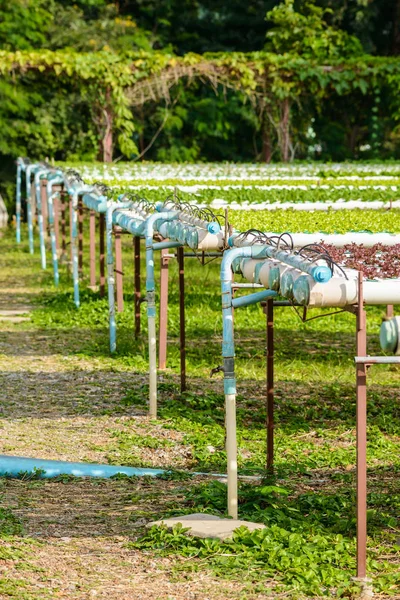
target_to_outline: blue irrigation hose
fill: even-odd
[[[119,474],[123,474],[131,477],[158,476],[168,472],[168,470],[162,469],[108,465],[102,464],[62,461],[14,456],[0,455],[0,477],[8,477],[12,478],[21,477],[25,475],[34,475],[39,478],[48,479],[57,477],[61,475],[71,475],[77,477],[109,478]],[[198,476],[225,477],[226,475],[217,473],[195,472],[188,472],[189,475]]]
[[[166,472],[160,469],[142,468],[74,462],[61,461],[11,456],[0,455],[0,476],[18,477],[26,473],[36,474],[41,478],[52,478],[61,475],[72,475],[78,477],[90,477],[109,478],[118,474],[124,474],[128,476],[156,476]]]

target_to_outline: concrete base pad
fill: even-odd
[[[264,529],[266,525],[239,520],[221,518],[214,515],[202,513],[196,513],[194,514],[184,515],[160,520],[149,523],[148,526],[165,524],[168,528],[172,528],[180,522],[184,528],[189,528],[188,535],[204,538],[215,538],[224,540],[232,537],[234,530],[242,526],[246,527],[251,531],[259,529]]]

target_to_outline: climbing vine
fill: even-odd
[[[378,96],[379,90],[386,89],[391,93],[394,114],[400,115],[400,106],[397,99],[400,80],[400,59],[365,55],[353,59],[332,61],[328,64],[297,55],[262,52],[247,53],[187,54],[181,57],[161,52],[143,52],[119,54],[107,51],[88,53],[42,50],[34,51],[0,52],[0,77],[14,82],[31,74],[38,78],[52,76],[57,77],[57,85],[73,82],[81,90],[90,106],[92,118],[98,134],[101,158],[106,162],[111,161],[116,137],[121,151],[127,157],[138,151],[132,138],[134,127],[132,109],[149,101],[170,101],[170,89],[180,81],[198,79],[211,85],[214,89],[229,88],[240,92],[245,100],[251,102],[259,117],[275,130],[282,160],[288,161],[293,154],[291,130],[292,110],[294,106],[301,107],[305,101],[320,100],[330,94],[346,95],[356,92]]]

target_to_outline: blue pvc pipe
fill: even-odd
[[[153,245],[153,240],[155,224],[157,220],[168,221],[175,219],[177,215],[177,211],[168,211],[164,212],[158,213],[152,215],[146,220],[145,225],[146,253],[146,291],[152,294],[155,290],[154,268]],[[155,315],[155,305],[153,308],[151,300],[150,301],[151,314],[154,309],[154,317]],[[149,313],[149,301],[148,303],[148,315]]]
[[[133,235],[141,237],[144,233],[145,222],[145,218],[132,217],[132,216],[126,213],[116,210],[113,214],[113,223],[121,227]]]
[[[268,298],[275,297],[277,294],[277,292],[270,290],[264,290],[248,295],[232,299],[232,304],[233,308],[245,307],[262,301]]]
[[[22,170],[22,166],[18,158],[17,166],[16,187],[16,242],[19,244],[21,241],[21,192],[22,176],[21,174]]]
[[[161,242],[157,242],[153,244],[153,249],[156,250],[160,250],[164,249],[181,247],[183,245],[179,242],[175,241],[163,241]]]
[[[221,264],[221,282],[222,304],[223,329],[222,353],[224,361],[224,391],[225,395],[236,394],[236,382],[234,374],[234,334],[233,321],[232,298],[232,264],[234,259],[238,257],[251,257],[251,246],[246,247],[236,248],[225,252]]]
[[[26,188],[27,215],[28,227],[29,250],[32,255],[34,252],[33,226],[33,212],[32,208],[31,187],[31,173],[35,166],[36,165],[31,164],[26,167],[26,182],[25,180]]]
[[[84,194],[82,198],[82,202],[86,207],[99,213],[105,213],[107,208],[107,198],[104,196],[94,196],[89,192]]]
[[[48,214],[50,234],[51,248],[52,261],[53,267],[53,273],[55,286],[58,286],[59,282],[58,256],[57,251],[57,243],[55,230],[54,215],[54,211],[53,198],[55,198],[58,192],[53,193],[52,190],[53,185],[58,185],[63,183],[63,178],[60,176],[56,176],[48,179],[46,188],[48,207]]]
[[[78,309],[80,305],[79,280],[79,266],[77,242],[78,234],[78,213],[77,215],[79,190],[77,189],[75,190],[68,190],[72,197],[71,207],[72,213],[72,227],[71,236],[72,258],[73,289],[74,291],[74,303]]]
[[[110,352],[113,353],[116,351],[116,326],[115,303],[115,284],[114,267],[113,244],[112,234],[113,228],[113,212],[119,209],[126,209],[132,206],[132,201],[126,202],[121,202],[117,203],[109,201],[107,205],[106,216],[106,236],[107,258],[107,276],[108,292],[109,314],[109,334]]]
[[[71,475],[79,477],[88,477],[109,478],[118,474],[124,474],[128,476],[156,476],[165,472],[165,470],[148,468],[141,468],[98,464],[48,460],[42,459],[0,455],[0,476],[18,477],[26,473],[34,473],[38,471],[37,475],[41,478],[52,478],[61,475]]]
[[[41,263],[42,269],[46,269],[46,253],[45,248],[44,229],[44,225],[41,196],[41,177],[47,173],[48,169],[40,169],[35,172],[34,181],[36,197],[37,210],[39,231],[39,241],[40,247]]]
[[[234,374],[234,338],[232,288],[232,267],[236,259],[251,258],[261,258],[265,257],[268,250],[268,246],[254,245],[235,248],[225,251],[221,265],[221,282],[222,304],[223,328],[222,353],[224,361],[224,391],[225,395],[231,395],[236,394],[236,380]]]

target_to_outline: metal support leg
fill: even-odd
[[[78,309],[80,305],[79,276],[79,245],[78,240],[79,236],[78,211],[78,205],[79,199],[78,193],[74,191],[70,204],[71,218],[71,245],[72,267],[72,272],[74,292],[74,303]]]
[[[56,246],[57,257],[61,256],[60,255],[60,198],[61,194],[58,195],[53,198],[53,210],[54,224],[53,223]]]
[[[274,450],[274,312],[273,299],[267,301],[266,307],[267,323],[267,471],[273,474]]]
[[[96,286],[96,242],[95,238],[96,232],[96,212],[91,209],[89,216],[89,235],[90,239],[89,244],[89,251],[90,259],[89,257],[90,267],[90,286],[93,290]]]
[[[41,185],[41,210],[43,221],[43,235],[45,242],[47,242],[49,229],[48,218],[48,206],[46,188],[47,184],[47,180],[42,180]]]
[[[133,240],[134,246],[134,300],[135,322],[135,338],[138,338],[140,334],[141,318],[140,312],[141,302],[141,292],[140,269],[140,237],[134,236]]]
[[[387,305],[386,312],[386,318],[392,318],[394,315],[394,306],[392,305]]]
[[[180,318],[180,372],[181,392],[186,391],[186,359],[185,336],[185,301],[184,278],[184,251],[183,247],[179,247],[177,250],[179,273],[179,296]]]
[[[82,277],[83,265],[83,211],[82,198],[83,197],[79,196],[78,203],[78,263],[79,273]]]
[[[99,216],[99,244],[100,278],[100,297],[104,297],[105,293],[105,215],[101,213]]]
[[[21,242],[21,199],[22,177],[22,168],[20,163],[18,160],[17,167],[16,190],[16,242],[19,243]]]
[[[39,243],[42,269],[46,269],[46,258],[45,235],[44,228],[43,207],[42,203],[43,195],[43,183],[38,177],[37,173],[34,178],[35,186],[35,196],[36,202],[37,218],[39,233]]]
[[[119,228],[115,228],[115,272],[116,288],[117,312],[123,312],[124,305],[123,296],[123,282],[122,259],[122,247],[121,232]]]
[[[366,366],[363,364],[356,364],[356,394],[357,402],[356,407],[357,463],[357,577],[361,580],[366,578],[366,554],[367,532],[367,474],[366,455],[367,433],[367,405],[366,382]],[[357,356],[367,356],[366,318],[366,313],[363,304],[363,280],[362,273],[359,273],[358,298],[357,323]]]
[[[31,181],[30,170],[27,174],[26,185],[27,210],[28,230],[29,248],[30,254],[34,254],[34,237],[33,233],[34,223],[34,196],[35,192],[34,187]]]
[[[54,284],[58,287],[59,281],[58,255],[57,250],[57,240],[55,226],[55,212],[54,208],[55,202],[57,198],[57,192],[53,192],[50,184],[48,191],[48,221],[50,233],[51,248],[51,252],[53,268]]]
[[[70,197],[69,202],[69,212],[70,242],[70,260],[71,268],[73,268],[73,245],[72,241],[74,225],[73,226],[74,218],[74,212],[72,200]]]
[[[165,255],[168,255],[168,249],[163,249],[161,252],[161,261],[160,284],[160,310],[159,333],[159,369],[163,371],[166,367],[167,345],[168,297],[168,272],[169,258]]]
[[[61,214],[61,258],[66,261],[66,231],[67,219],[66,215],[67,203],[66,192],[61,193],[61,202],[60,206]]]

